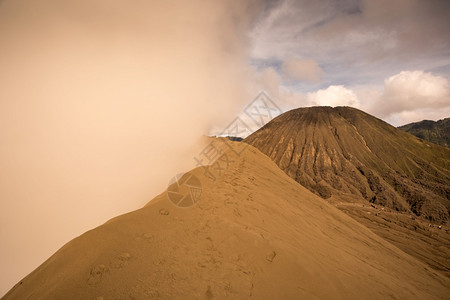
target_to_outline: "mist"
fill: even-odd
[[[201,135],[209,132],[210,128],[231,120],[239,104],[250,99],[243,83],[246,72],[243,67],[247,51],[246,29],[252,22],[249,9],[251,1],[167,1],[125,1],[87,0],[67,1],[45,0],[41,1],[13,0],[0,2],[0,223],[1,255],[0,296],[69,240],[117,215],[139,208],[165,189],[170,179],[179,172],[194,167],[193,150]]]

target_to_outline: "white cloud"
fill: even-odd
[[[396,126],[418,121],[426,119],[435,120],[450,116],[450,86],[448,80],[442,77],[434,74],[416,70],[417,71],[403,71],[384,80],[384,86],[380,88],[370,87],[358,91],[358,96],[365,101],[360,106],[369,113],[381,118]]]
[[[450,86],[448,81],[443,77],[422,71],[403,71],[384,80],[384,86],[362,86],[349,88],[342,85],[332,85],[327,88],[305,94],[294,90],[289,86],[284,85],[278,72],[272,68],[266,68],[259,75],[255,87],[266,90],[273,99],[284,111],[294,108],[305,106],[350,106],[359,108],[396,126],[426,119],[437,120],[450,116]]]
[[[424,120],[437,120],[445,118],[450,116],[450,105],[439,110],[431,109],[420,109],[412,111],[404,111],[392,114],[388,117],[385,120],[389,123],[395,126],[399,126],[407,124]]]
[[[314,82],[319,82],[324,73],[323,71],[317,63],[317,62],[311,59],[306,59],[290,58],[285,60],[281,68],[283,74],[287,80],[293,80],[306,81],[316,83]]]
[[[311,93],[308,93],[307,96],[308,103],[311,105],[326,106],[346,106],[359,107],[359,101],[357,96],[352,90],[348,89],[341,85],[336,86],[330,86],[326,89]]]
[[[385,80],[384,92],[382,96],[382,101],[379,106],[381,115],[387,116],[394,113],[409,111],[426,108],[438,108],[450,105],[450,86],[448,82],[445,78],[421,71],[403,71],[398,74],[392,76]]]
[[[450,60],[448,52],[450,41],[448,30],[450,23],[448,16],[450,1],[432,0],[377,0],[343,0],[339,1],[329,0],[318,1],[298,0],[279,0],[274,2],[270,10],[258,21],[249,35],[251,39],[251,57],[261,65],[275,62],[279,64],[290,57],[304,57],[315,60],[328,75],[323,80],[326,85],[346,84],[344,85],[360,85],[377,84],[383,79],[404,69],[423,69],[430,70],[439,68],[446,77],[450,79],[450,71],[448,67]]]

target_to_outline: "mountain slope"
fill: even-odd
[[[435,269],[450,277],[450,238],[448,228],[432,222],[445,222],[448,218],[450,180],[449,175],[450,150],[445,148],[425,142],[361,111],[346,107],[313,107],[293,110],[283,114],[247,138],[245,142],[254,145],[274,160],[280,168],[291,177],[341,210],[386,240]]]
[[[438,121],[425,120],[408,124],[398,127],[398,128],[424,140],[446,147],[450,147],[450,118],[446,118]]]
[[[379,299],[390,298],[413,299],[442,299],[449,295],[450,279],[446,278],[382,239],[360,224],[289,178],[267,157],[254,148],[241,143],[227,142],[239,156],[227,152],[232,161],[215,182],[205,175],[205,168],[198,168],[190,172],[202,185],[202,197],[193,207],[181,208],[173,205],[165,192],[142,209],[117,217],[71,241],[13,288],[3,299],[142,299],[156,298],[169,299],[211,299],[215,298],[254,299]]]
[[[286,174],[313,192],[326,199],[333,195],[350,199],[357,202],[362,199],[403,212],[411,211],[418,216],[422,216],[433,222],[444,222],[449,218],[450,202],[450,150],[436,145],[426,143],[382,121],[359,110],[347,107],[311,107],[296,109],[282,114],[245,139],[246,143],[254,146],[273,159]]]

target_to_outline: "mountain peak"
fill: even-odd
[[[256,147],[275,161],[283,171],[308,189],[324,198],[339,196],[356,201],[364,200],[391,208],[397,211],[409,211],[435,222],[445,222],[448,218],[450,206],[450,150],[426,143],[360,110],[349,107],[308,107],[291,110],[279,116],[245,139],[246,142]]]

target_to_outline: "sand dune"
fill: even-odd
[[[204,167],[189,172],[201,182],[202,194],[195,205],[185,208],[175,206],[164,192],[142,209],[117,217],[71,241],[7,293],[3,299],[224,299],[389,299],[443,299],[450,294],[450,280],[397,248],[305,188],[286,175],[266,156],[251,146],[242,151],[246,144],[232,142],[233,161],[214,182],[206,176]]]

